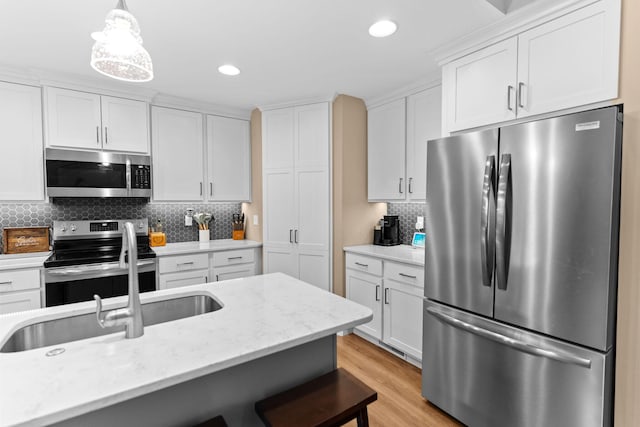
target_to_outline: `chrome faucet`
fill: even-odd
[[[131,222],[125,222],[122,237],[122,247],[119,259],[120,267],[124,269],[127,265],[125,258],[128,251],[128,302],[126,307],[112,310],[102,313],[102,300],[98,295],[94,295],[97,305],[96,314],[99,325],[103,328],[108,327],[125,325],[125,338],[136,338],[143,335],[144,330],[139,293],[139,287],[137,261],[137,244],[134,226]]]

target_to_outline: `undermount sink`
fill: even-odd
[[[125,327],[113,327],[101,328],[97,322],[95,312],[85,314],[59,318],[32,324],[21,328],[12,334],[8,341],[0,348],[0,352],[5,353],[18,352],[100,336],[122,331]],[[223,307],[211,296],[203,294],[182,296],[142,304],[142,314],[144,327],[195,316],[219,310]]]

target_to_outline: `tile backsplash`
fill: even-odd
[[[387,203],[387,215],[398,215],[400,223],[400,238],[402,243],[410,245],[412,240],[413,234],[415,231],[415,225],[417,216],[425,216],[425,211],[426,203]]]
[[[167,242],[198,241],[198,229],[196,225],[189,227],[184,226],[184,217],[188,208],[192,208],[196,212],[208,212],[213,213],[215,220],[212,225],[212,239],[222,239],[231,238],[232,231],[231,226],[232,214],[241,212],[241,203],[150,203],[143,199],[117,198],[100,199],[82,198],[56,198],[50,203],[0,203],[0,232],[5,227],[51,226],[53,220],[62,220],[67,221],[84,220],[125,219],[148,218],[150,225],[154,225],[160,218],[167,236]],[[0,241],[0,249],[4,243]]]

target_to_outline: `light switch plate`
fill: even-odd
[[[253,215],[253,225],[259,225],[259,220],[258,215]]]
[[[185,216],[185,226],[192,226],[192,216],[186,215]]]

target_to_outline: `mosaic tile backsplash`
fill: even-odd
[[[180,203],[176,204],[160,203],[150,203],[143,199],[117,198],[100,199],[80,198],[55,198],[52,203],[22,203],[18,204],[0,203],[0,236],[3,227],[51,226],[53,220],[62,220],[67,221],[84,220],[125,219],[148,218],[150,225],[155,225],[158,219],[161,220],[168,242],[198,241],[198,229],[196,225],[189,227],[184,226],[184,217],[188,208],[192,208],[196,212],[208,212],[213,213],[215,220],[210,225],[213,239],[226,239],[232,237],[231,223],[233,213],[241,213],[241,203]],[[0,254],[2,247],[2,242],[0,237]]]
[[[425,216],[425,211],[426,203],[387,203],[387,215],[398,215],[400,223],[400,238],[402,243],[410,245],[412,240],[413,234],[415,231],[415,225],[417,216]]]

